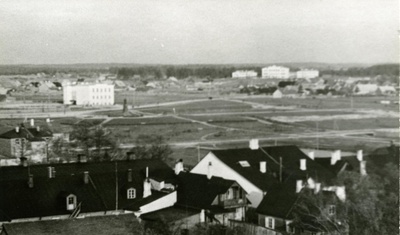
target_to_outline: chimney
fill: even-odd
[[[305,171],[307,169],[306,166],[306,159],[300,159],[300,170]]]
[[[50,118],[46,118],[46,123],[50,123]]]
[[[183,171],[183,161],[184,160],[180,159],[179,160],[175,165],[175,174],[178,175],[179,175],[180,172]]]
[[[363,150],[358,150],[357,153],[357,157],[358,161],[361,161],[359,162],[363,161]]]
[[[262,173],[266,173],[267,169],[267,162],[265,161],[261,161],[260,164],[260,172]]]
[[[37,132],[40,132],[40,126],[37,126],[36,128]]]
[[[34,186],[33,175],[31,174],[29,174],[28,185],[29,188],[33,188]]]
[[[83,175],[83,178],[84,184],[88,184],[89,182],[89,171],[85,171]]]
[[[132,182],[132,169],[128,169],[127,177],[127,181],[130,182]]]
[[[147,177],[144,181],[143,189],[144,188],[143,194],[143,198],[145,198],[149,196],[151,196],[151,184],[149,179]]]
[[[255,150],[259,149],[259,140],[257,139],[251,139],[249,143],[249,147],[251,150]]]
[[[34,119],[32,119],[34,118],[30,119],[30,123],[31,127],[34,127]]]
[[[337,150],[331,153],[331,165],[335,165],[337,161],[341,160],[341,150]]]
[[[301,180],[296,180],[296,193],[299,193],[301,190],[303,186],[303,181]]]
[[[203,208],[200,213],[200,223],[204,223],[205,221],[205,211]]]
[[[15,127],[15,132],[18,133],[19,133],[20,127],[18,126]]]
[[[366,166],[366,161],[360,161],[360,174],[363,176],[367,175]]]
[[[316,183],[315,186],[314,190],[314,194],[320,193],[319,192],[321,188],[321,183]]]
[[[313,160],[315,159],[315,153],[316,152],[312,151],[308,153],[309,158]]]
[[[210,180],[212,177],[213,176],[212,171],[212,164],[213,163],[209,162],[207,173],[207,178]]]

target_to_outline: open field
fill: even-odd
[[[398,101],[398,97],[393,96],[387,97],[389,96],[375,97],[377,96],[369,97],[338,97],[334,98],[324,97],[316,97],[315,99],[310,97],[305,98],[301,98],[291,99],[293,98],[273,99],[272,97],[260,96],[258,97],[253,97],[245,98],[244,100],[258,103],[271,105],[282,106],[295,106],[301,108],[324,109],[352,109],[350,108],[359,109],[359,108],[366,109],[371,109],[394,110],[398,110],[399,108],[398,104],[389,104],[391,105],[380,104],[380,101],[383,100]]]
[[[321,129],[325,129],[346,130],[352,130],[370,128],[399,128],[399,120],[395,118],[369,118],[365,119],[340,120],[332,120],[318,121],[318,127]],[[316,128],[316,122],[312,121],[298,122],[297,123],[311,128]]]

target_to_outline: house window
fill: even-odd
[[[266,217],[265,220],[265,226],[268,228],[274,229],[275,227],[275,222],[274,218],[270,217]]]
[[[74,204],[74,198],[73,197],[69,197],[68,200],[68,204],[70,205]]]
[[[286,221],[286,232],[290,233],[294,233],[295,231],[294,232],[294,228],[295,227],[291,226],[292,221]]]
[[[134,199],[136,197],[136,193],[134,188],[131,188],[127,190],[127,199]]]
[[[328,212],[329,215],[335,215],[336,213],[336,206],[334,205],[329,205]]]

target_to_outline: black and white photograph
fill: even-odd
[[[399,235],[399,180],[400,114],[399,110],[400,24],[400,1],[394,0],[35,0],[0,0],[0,235],[270,235]]]

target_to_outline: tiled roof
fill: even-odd
[[[0,221],[21,218],[37,217],[55,215],[62,215],[69,214],[65,207],[65,198],[63,202],[62,194],[71,193],[77,196],[77,201],[82,203],[82,207],[81,212],[90,212],[111,210],[115,209],[116,200],[115,195],[116,184],[115,169],[115,162],[99,162],[94,163],[53,164],[49,165],[36,165],[28,167],[17,166],[0,168]],[[136,200],[142,199],[143,189],[143,182],[145,178],[145,170],[147,166],[151,169],[169,170],[173,178],[173,172],[165,163],[155,160],[135,160],[133,161],[121,161],[117,162],[118,174],[118,186],[119,190],[118,197],[118,209],[124,209],[132,205]],[[128,186],[136,189],[136,199],[127,199],[126,189]],[[53,166],[56,172],[55,178],[48,178],[48,166]],[[29,189],[27,182],[29,173],[33,175],[34,187]],[[83,179],[83,175],[85,171],[89,172],[91,182],[84,184]],[[132,169],[132,182],[128,182],[128,169]]]
[[[178,176],[178,181],[177,194],[178,192],[177,204],[187,206],[191,208],[204,209],[208,209],[212,208],[212,203],[219,194],[223,194],[236,182],[231,180],[226,180],[222,178],[213,176],[211,179],[208,179],[206,175],[195,174],[191,173],[181,172]]]
[[[213,150],[212,152],[216,157],[256,186],[263,190],[267,190],[271,186],[279,181],[279,175],[280,169],[279,165],[280,157],[282,158],[282,180],[284,181],[290,179],[304,179],[309,176],[319,180],[327,180],[332,178],[335,176],[319,164],[312,160],[297,147],[291,145],[287,146],[278,146],[266,147],[255,150],[247,149]],[[267,173],[262,173],[260,170],[260,161],[267,161]],[[300,170],[300,159],[306,159],[306,163],[307,171]],[[247,161],[251,167],[242,167],[239,161]]]

